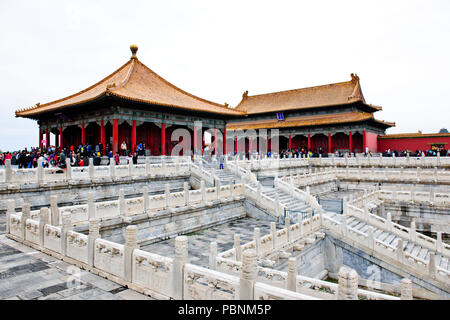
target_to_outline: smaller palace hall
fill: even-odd
[[[130,60],[104,79],[82,91],[61,99],[43,104],[38,103],[32,107],[16,111],[16,116],[37,120],[39,127],[39,145],[50,140],[50,133],[55,134],[56,148],[100,143],[117,153],[123,141],[133,151],[138,143],[144,144],[148,155],[170,155],[177,144],[186,143],[193,152],[197,152],[205,146],[204,131],[211,133],[214,153],[220,153],[225,149],[227,153],[256,151],[264,153],[272,150],[272,140],[277,141],[279,149],[300,148],[314,152],[322,149],[323,153],[377,151],[378,136],[384,136],[386,129],[396,124],[375,119],[374,114],[382,108],[365,102],[359,79],[354,73],[349,81],[312,87],[251,96],[245,91],[240,102],[235,108],[203,99],[184,91],[157,75],[137,58],[137,46],[131,45],[132,56]],[[191,141],[183,141],[183,137],[173,133],[177,128],[189,131]],[[238,145],[243,146],[239,151]]]

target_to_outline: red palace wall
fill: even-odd
[[[369,151],[373,152],[377,152],[378,146],[378,135],[374,133],[366,132],[365,135],[366,135],[365,139],[366,147],[368,147]]]
[[[450,146],[450,136],[448,137],[420,137],[402,138],[382,139],[378,139],[378,151],[383,152],[388,149],[393,150],[401,151],[406,150],[414,151],[419,150],[430,150],[431,146],[427,143],[447,143],[444,147],[447,151]]]

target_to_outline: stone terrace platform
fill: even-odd
[[[80,269],[79,283],[67,281],[75,277],[70,273],[77,269],[71,265],[5,237],[6,215],[0,213],[0,300],[123,300],[151,300],[153,299],[108,280]]]

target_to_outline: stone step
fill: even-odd
[[[415,245],[414,243],[410,242],[409,241],[408,245],[404,251],[407,253],[411,253],[411,252],[413,249]]]
[[[443,257],[442,260],[444,261],[441,261],[441,267],[446,270],[449,270],[449,258],[447,257]]]
[[[365,224],[360,230],[362,232],[367,234],[368,232],[368,230],[370,226],[369,224]]]
[[[425,259],[427,255],[428,251],[426,248],[422,248],[419,253],[418,256],[421,259]]]
[[[394,245],[395,247],[396,243],[392,244],[393,240],[397,238],[396,237],[394,234],[390,234],[386,239],[385,242],[391,245]]]
[[[391,233],[385,231],[378,237],[378,241],[379,240],[383,242],[385,242],[385,240],[390,234]]]
[[[352,228],[360,223],[360,220],[356,219],[355,220],[349,223],[347,223],[347,226]]]
[[[359,221],[359,223],[352,227],[355,229],[360,231],[361,228],[366,225],[366,223],[361,221]]]
[[[412,256],[417,257],[419,252],[422,248],[420,245],[415,245],[411,253]]]
[[[405,251],[407,246],[409,243],[409,241],[403,241],[403,251]],[[393,244],[396,246],[397,244],[398,239],[402,239],[398,237],[397,236],[394,240]]]

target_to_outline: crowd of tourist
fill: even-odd
[[[96,166],[100,164],[104,146],[100,143],[95,145],[86,144],[76,147],[72,145],[68,147],[64,148],[49,147],[25,149],[11,152],[0,152],[0,165],[4,165],[6,159],[11,159],[11,165],[17,165],[19,169],[26,168],[36,168],[40,160],[44,168],[55,167],[66,168],[66,159],[70,159],[71,166],[89,166],[89,158],[93,158],[93,164]],[[139,143],[133,153],[126,149],[125,141],[121,146],[121,155],[126,156],[128,161],[137,164],[137,157],[145,155],[145,144]],[[114,155],[110,146],[106,144],[105,149],[105,154],[108,158],[108,165],[112,158],[115,163],[119,164],[121,156],[117,153]]]
[[[137,164],[137,157],[145,155],[145,144],[141,143],[137,144],[134,151],[128,150],[125,140],[120,146],[120,153],[113,154],[110,145],[103,146],[101,143],[94,145],[87,144],[76,147],[72,145],[68,147],[60,149],[51,146],[47,148],[32,148],[29,150],[26,148],[22,150],[11,152],[0,152],[0,165],[4,165],[6,159],[11,159],[11,164],[16,165],[20,168],[36,168],[38,165],[38,161],[42,161],[43,167],[56,167],[65,168],[66,164],[66,159],[70,159],[71,166],[89,166],[89,158],[93,158],[93,162],[95,166],[100,165],[104,147],[105,154],[108,158],[108,165],[112,157],[117,165],[120,161],[120,155],[126,156],[128,161]],[[443,149],[439,151],[435,150],[417,150],[414,152],[406,150],[400,151],[388,149],[381,153],[385,157],[406,157],[408,153],[411,157],[420,157],[424,156],[429,157],[437,156],[438,152],[442,156],[450,156],[450,151]],[[284,149],[280,151],[280,158],[300,157],[309,155],[311,157],[326,157],[329,155],[321,148],[313,152],[303,147],[299,148]],[[337,151],[333,154],[337,157],[343,157],[345,153]],[[371,151],[365,151],[364,156],[371,155]],[[350,153],[349,157],[356,156],[356,153]],[[250,155],[248,151],[245,155],[248,159]],[[269,151],[268,155],[270,158],[271,154]]]

